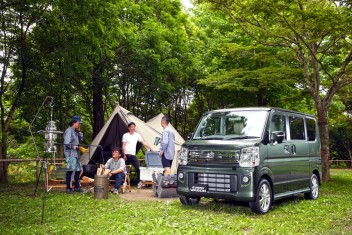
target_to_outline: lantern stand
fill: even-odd
[[[30,132],[37,152],[37,158],[40,159],[41,165],[39,174],[36,180],[36,184],[34,194],[34,196],[37,196],[38,187],[40,178],[44,168],[45,169],[44,180],[44,185],[43,189],[44,189],[42,205],[42,211],[41,222],[44,222],[45,207],[47,188],[46,182],[47,182],[49,158],[51,155],[54,162],[54,166],[56,167],[55,160],[57,150],[56,146],[57,134],[62,134],[63,132],[57,130],[55,123],[52,119],[53,119],[53,97],[48,96],[44,101],[38,111],[31,123],[29,127]],[[44,156],[41,160],[39,153],[31,128],[41,109],[45,104],[47,100],[50,100],[48,107],[50,107],[50,120],[47,124],[45,130],[37,131],[38,134],[42,133],[45,137],[44,146]]]

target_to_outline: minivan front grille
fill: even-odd
[[[198,184],[207,185],[208,191],[219,192],[236,192],[237,190],[237,175],[222,174],[206,173],[194,173],[194,184]]]
[[[199,150],[190,150],[189,155],[189,161],[195,163],[236,163],[239,159],[240,151],[238,150],[219,151]]]

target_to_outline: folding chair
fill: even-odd
[[[121,190],[122,188],[122,193],[125,193],[127,188],[128,188],[128,191],[131,192],[130,176],[131,172],[131,165],[126,165],[125,168],[126,166],[125,178],[123,179],[123,183],[120,188]],[[115,180],[109,180],[110,184],[110,185],[114,185],[115,184]],[[111,188],[110,189],[111,191]]]
[[[51,190],[53,188],[66,188],[66,174],[67,170],[64,166],[63,168],[63,163],[58,163],[50,162],[48,166],[47,167],[49,168],[47,172],[46,173],[46,188],[47,192]]]

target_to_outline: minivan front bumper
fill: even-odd
[[[222,166],[216,167],[213,166],[210,168],[206,166],[188,166],[180,165],[178,169],[178,180],[177,193],[180,195],[192,197],[204,197],[248,202],[250,201],[254,201],[255,197],[254,192],[254,188],[256,184],[256,178],[254,172],[254,168],[232,167],[226,167]]]

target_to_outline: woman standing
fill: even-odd
[[[84,135],[80,131],[80,126],[81,128],[82,121],[81,117],[77,116],[72,116],[69,126],[66,130],[64,134],[64,152],[66,159],[67,170],[66,175],[66,188],[67,186],[66,192],[69,193],[78,192],[82,192],[80,185],[79,179],[82,168],[81,164],[79,160],[80,153],[79,141],[82,141]],[[73,191],[71,185],[71,180],[73,172],[75,172],[74,176],[75,186]]]

